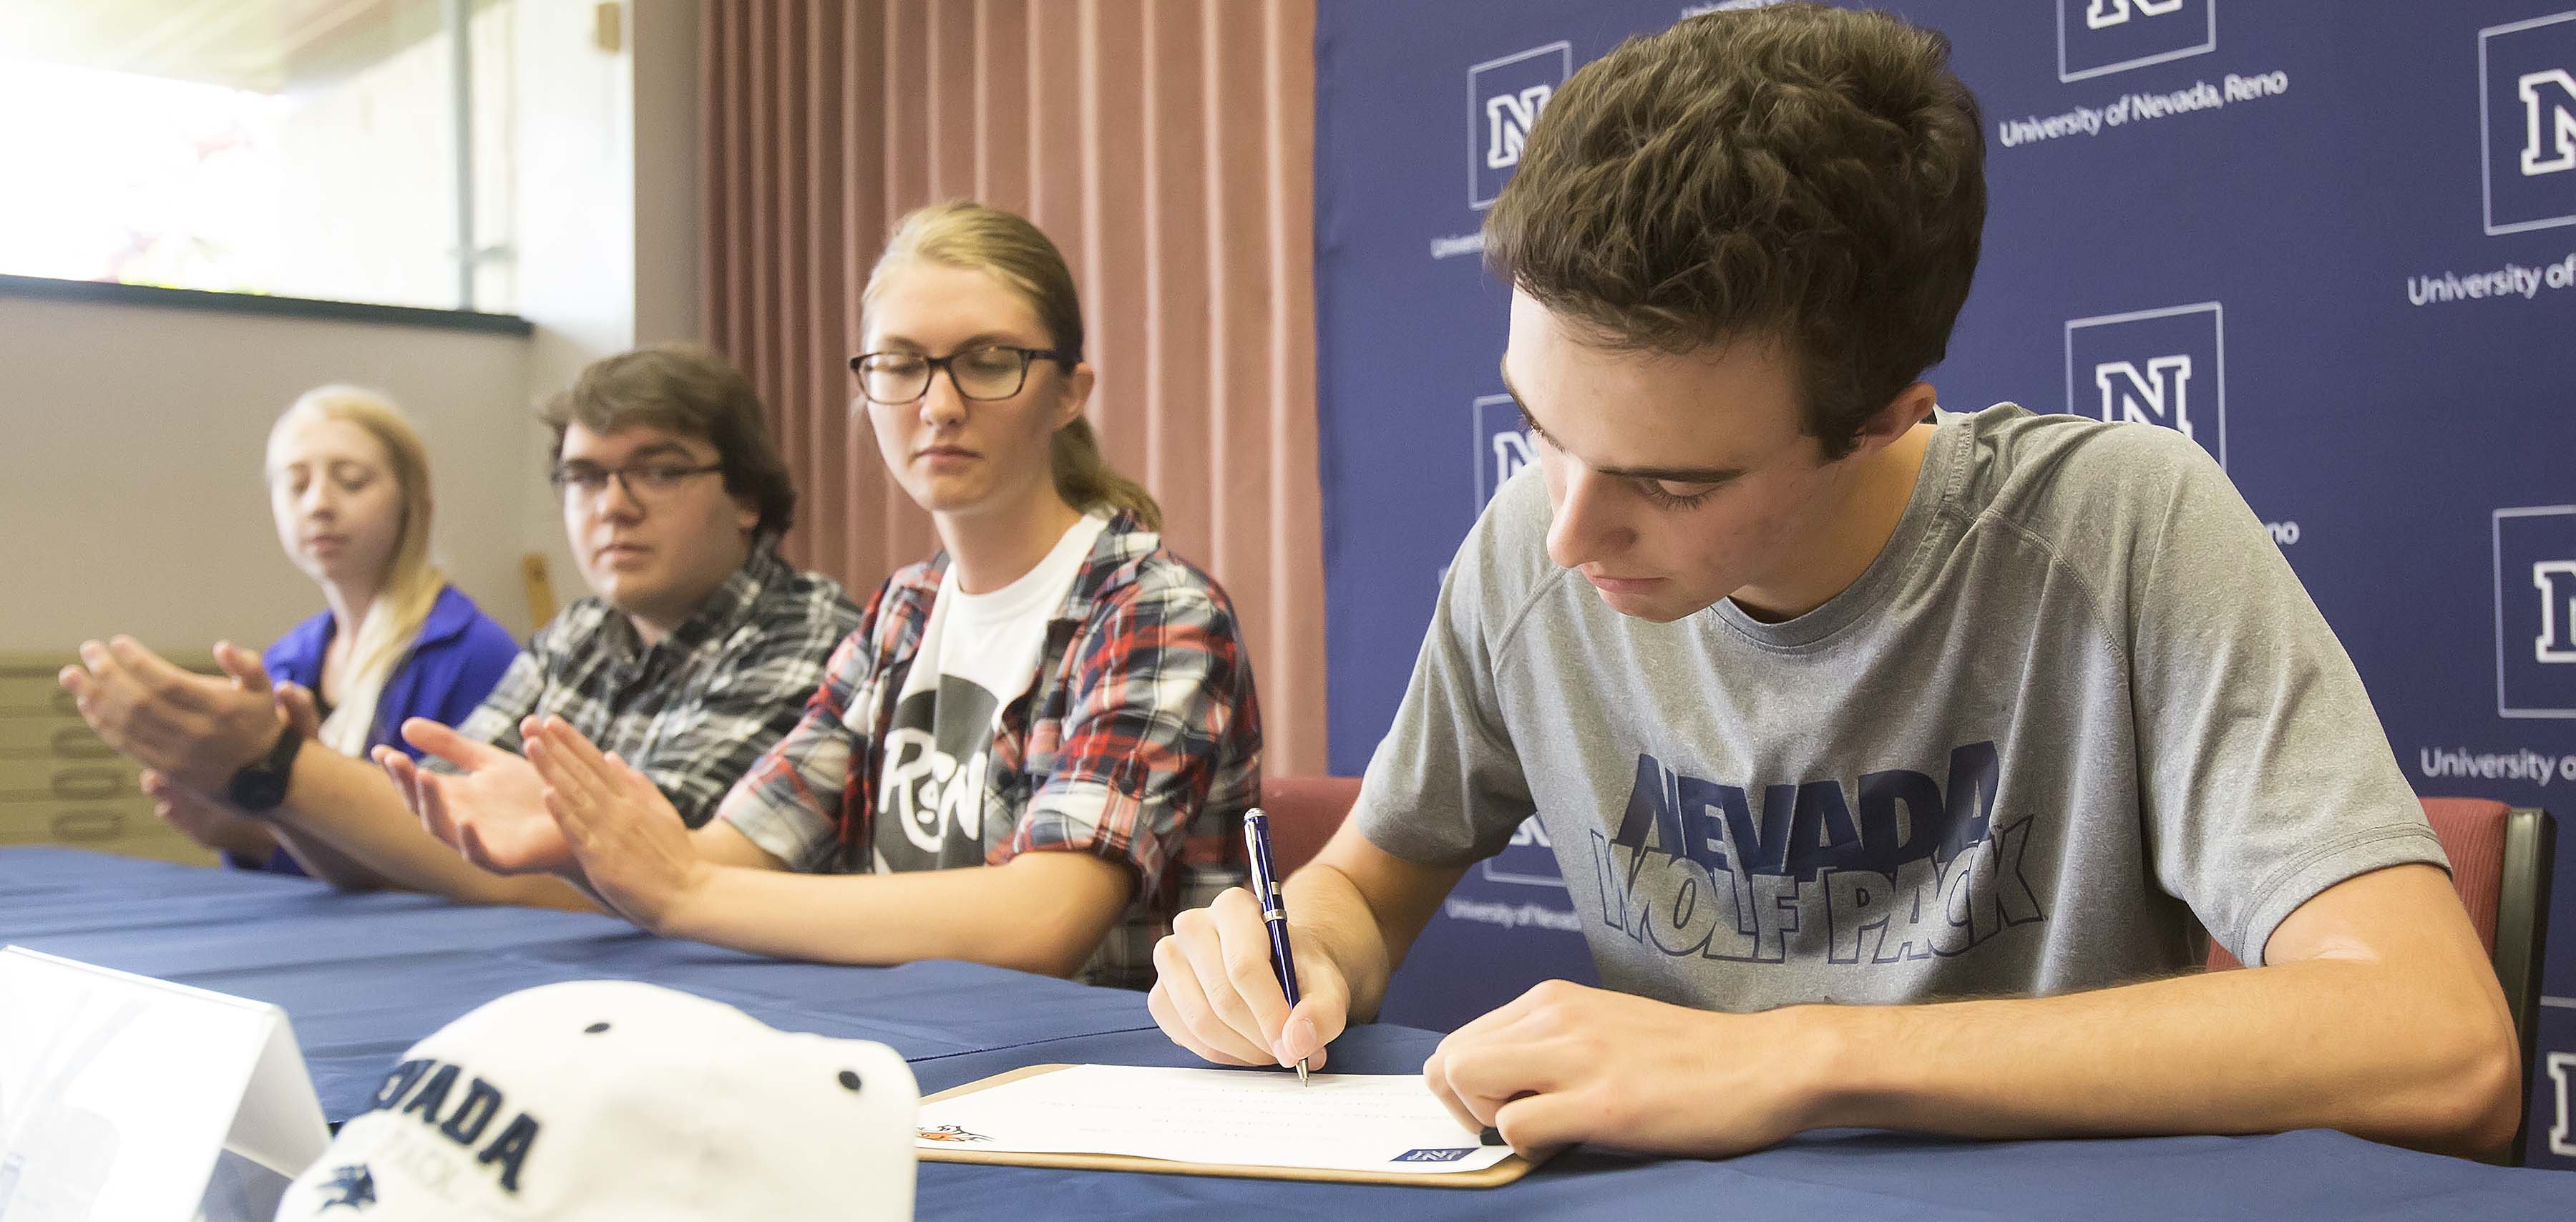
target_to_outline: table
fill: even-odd
[[[732,1004],[778,1028],[882,1041],[916,1060],[1000,1049],[1051,1039],[1152,1026],[1139,995],[973,964],[940,962],[876,969],[790,963],[691,942],[655,938],[612,916],[530,909],[468,906],[405,892],[342,894],[309,879],[185,866],[62,849],[0,847],[0,942],[281,1006],[288,1014],[327,1118],[335,1124],[359,1112],[400,1053],[422,1037],[494,997],[548,983],[601,977],[649,981]]]
[[[289,1013],[329,1119],[354,1115],[398,1053],[440,1025],[493,997],[542,983],[604,977],[645,980],[726,1001],[780,1028],[881,1040],[907,1056],[925,1094],[1025,1065],[1062,1061],[1186,1065],[1194,1062],[1154,1029],[1141,995],[950,961],[880,969],[803,965],[644,935],[607,916],[465,906],[407,894],[341,895],[308,880],[199,869],[60,849],[0,848],[0,942],[278,1004]],[[1266,1219],[1689,1218],[2125,1219],[2312,1217],[2322,1219],[2565,1219],[2576,1215],[2576,1172],[2493,1168],[2313,1130],[2264,1137],[1992,1142],[1870,1131],[1829,1131],[1728,1161],[1646,1160],[1580,1150],[1559,1157],[1517,1184],[1486,1191],[1328,1185],[923,1163],[916,1208],[919,1219],[1194,1219],[1257,1208]],[[1432,1032],[1380,1024],[1355,1028],[1333,1046],[1334,1069],[1411,1073],[1440,1038]]]

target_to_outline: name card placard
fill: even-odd
[[[210,1217],[237,1211],[206,1199],[210,1176],[226,1151],[287,1180],[319,1158],[330,1136],[284,1011],[274,1006],[11,947],[0,949],[0,1222],[72,1222],[94,1218],[192,1222],[206,1203]]]

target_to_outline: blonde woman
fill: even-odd
[[[921,209],[901,222],[867,284],[853,412],[864,412],[891,478],[932,517],[943,550],[894,574],[876,593],[796,725],[724,798],[712,823],[688,833],[642,776],[553,717],[527,737],[553,825],[537,829],[423,809],[430,829],[488,870],[560,872],[648,930],[784,957],[871,965],[951,957],[1141,989],[1154,979],[1153,948],[1176,916],[1240,878],[1240,816],[1258,794],[1260,727],[1252,677],[1231,603],[1213,580],[1164,546],[1155,500],[1106,465],[1084,410],[1094,384],[1074,282],[1057,248],[1023,217],[962,202]]]
[[[327,608],[278,638],[261,659],[289,710],[321,743],[342,754],[361,757],[379,744],[409,750],[397,730],[409,716],[458,723],[484,699],[520,651],[509,633],[445,580],[428,556],[432,509],[425,447],[413,426],[386,397],[355,387],[331,384],[303,394],[274,424],[267,447],[267,482],[279,540],[290,560],[320,586]],[[237,867],[301,874],[309,871],[266,821],[246,817],[166,785],[157,774],[144,778],[166,817]]]

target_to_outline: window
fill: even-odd
[[[39,0],[0,11],[0,112],[14,116],[0,134],[0,274],[495,312],[516,306],[511,256],[514,0]],[[468,29],[464,64],[454,57],[456,27]],[[461,157],[457,132],[472,131]]]

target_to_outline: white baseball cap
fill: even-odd
[[[911,1219],[918,1087],[903,1058],[882,1043],[779,1031],[729,1005],[637,981],[557,983],[504,996],[473,1010],[415,1045],[388,1074],[366,1112],[346,1122],[319,1160],[287,1188],[276,1216],[279,1222],[535,1222],[704,1222],[708,1220]]]

